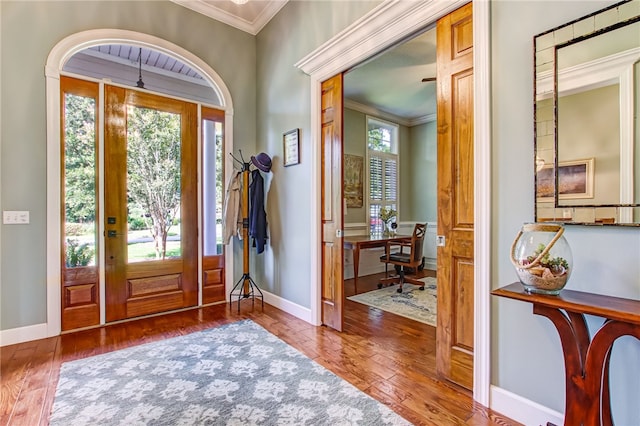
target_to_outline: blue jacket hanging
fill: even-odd
[[[254,247],[257,247],[257,253],[259,254],[263,252],[267,237],[267,226],[266,213],[264,207],[264,180],[259,170],[254,170],[251,172],[252,180],[249,189],[250,206],[249,219],[249,236],[254,238]]]

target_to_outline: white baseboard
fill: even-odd
[[[437,260],[433,258],[431,258],[425,257],[425,260],[424,269],[437,271]]]
[[[279,309],[313,325],[319,326],[321,324],[315,324],[312,320],[311,309],[304,307],[273,294],[266,291],[262,290],[264,297],[264,301],[269,304]]]
[[[564,415],[518,395],[496,386],[491,386],[490,391],[490,408],[495,411],[527,426],[544,426],[549,422],[558,425],[564,425]]]
[[[46,323],[4,330],[0,330],[0,347],[41,339],[49,337],[47,332],[48,328]],[[265,302],[282,310],[294,316],[311,324],[315,325],[311,319],[311,310],[301,306],[268,292],[263,291]]]
[[[44,323],[34,325],[15,328],[0,331],[0,347],[35,340],[41,339],[49,337],[47,334],[47,324]]]

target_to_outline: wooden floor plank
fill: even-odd
[[[237,302],[213,305],[197,309],[157,316],[66,334],[48,339],[4,347],[1,352],[0,424],[14,426],[47,425],[62,363],[133,346],[187,334],[244,319],[251,319],[316,362],[388,406],[415,425],[517,425],[517,423],[474,402],[469,392],[438,380],[435,370],[435,328],[345,299],[345,320],[343,333],[339,333],[326,327],[315,327],[270,305],[257,303],[253,307],[250,301],[243,300],[237,314]],[[358,284],[359,291],[376,290],[378,277],[360,277]],[[345,295],[353,294],[352,280],[346,280]]]

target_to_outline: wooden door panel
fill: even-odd
[[[454,182],[455,200],[455,216],[454,227],[474,228],[474,183],[472,178],[474,169],[473,124],[473,70],[453,75],[452,81],[454,110],[452,120],[455,124],[453,130],[455,134],[453,146],[455,151],[453,165],[456,178]]]
[[[474,335],[473,322],[466,319],[473,318],[474,312],[474,297],[473,288],[474,268],[473,259],[454,257],[455,267],[456,272],[453,280],[455,284],[452,288],[452,298],[455,302],[452,304],[455,310],[455,316],[456,320],[453,328],[454,332],[452,336],[452,346],[454,350],[461,349],[472,352],[474,344]]]
[[[89,266],[85,267],[63,268],[63,274],[62,297],[62,330],[66,331],[96,325],[100,323],[100,310],[98,280],[98,270],[97,266]]]
[[[207,256],[203,258],[203,304],[206,304],[225,301],[226,299],[225,285],[224,268],[224,255],[220,255],[216,256]]]
[[[342,137],[342,75],[338,75],[322,83],[321,88],[322,92],[321,99],[322,105],[321,122],[322,126],[321,137],[322,150],[321,167],[321,192],[322,268],[322,289],[321,293],[322,323],[341,332],[343,325],[342,307],[343,303],[343,243],[341,234],[343,225],[342,207],[342,158],[343,154]]]
[[[470,3],[439,20],[437,24],[437,51],[438,195],[438,234],[445,236],[445,245],[437,250],[438,308],[436,367],[441,377],[469,389],[473,387],[474,301],[474,178],[473,95],[473,70],[472,5]]]

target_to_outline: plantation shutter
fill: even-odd
[[[382,232],[383,225],[378,216],[380,209],[384,207],[397,210],[398,179],[397,174],[397,154],[379,152],[369,150],[369,216],[370,232],[375,233]]]

